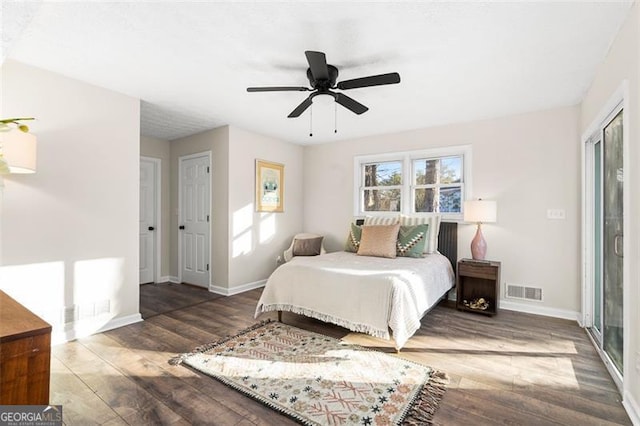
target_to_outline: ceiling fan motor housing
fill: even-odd
[[[329,79],[320,79],[316,80],[313,76],[311,69],[312,68],[308,68],[306,73],[310,83],[311,87],[320,91],[326,91],[331,88],[335,87],[338,75],[338,70],[335,66],[327,64]]]

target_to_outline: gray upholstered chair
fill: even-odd
[[[298,233],[293,238],[290,247],[284,251],[284,261],[288,262],[296,256],[311,256],[326,253],[323,243],[323,236],[318,234],[310,233]]]

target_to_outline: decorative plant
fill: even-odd
[[[7,132],[12,130],[15,128],[25,133],[29,132],[29,127],[25,124],[21,123],[21,121],[34,120],[34,117],[23,117],[21,118],[16,118],[0,119],[0,132]],[[0,175],[7,174],[10,172],[8,164],[3,157],[2,150],[0,144]]]

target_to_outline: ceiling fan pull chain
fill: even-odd
[[[313,107],[313,103],[310,107],[310,131],[309,136],[311,137],[313,136],[312,129],[312,125]]]

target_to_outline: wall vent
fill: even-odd
[[[529,287],[512,284],[507,284],[506,293],[506,298],[521,299],[539,301],[543,301],[542,289],[534,287]]]

